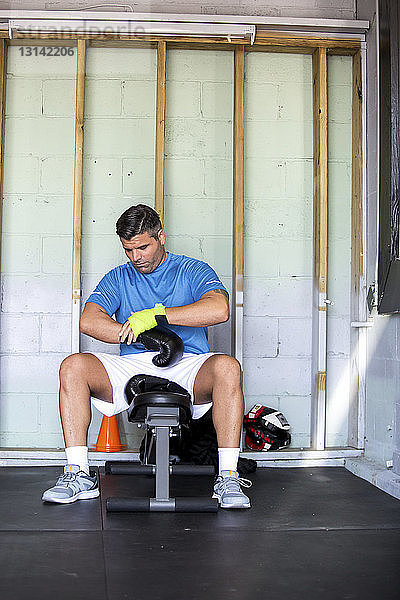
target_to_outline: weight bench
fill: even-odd
[[[136,375],[130,379],[125,388],[125,394],[129,405],[128,414],[128,421],[138,423],[145,431],[144,456],[141,463],[122,463],[106,461],[105,466],[105,474],[155,475],[155,497],[151,498],[142,497],[132,498],[111,497],[106,500],[106,508],[108,512],[218,512],[218,501],[210,497],[170,497],[170,475],[214,475],[214,467],[206,465],[202,466],[186,464],[170,464],[170,438],[180,437],[181,428],[191,422],[191,409],[190,394],[178,385],[165,379],[142,375]],[[150,385],[158,380],[155,385]]]

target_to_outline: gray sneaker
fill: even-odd
[[[89,499],[99,497],[99,491],[96,474],[92,477],[88,475],[77,465],[68,465],[64,467],[64,473],[58,479],[55,486],[49,489],[43,493],[42,500],[46,502],[61,503],[71,503],[80,499]]]
[[[222,474],[217,477],[214,484],[214,489],[213,498],[217,498],[219,503],[222,508],[251,508],[250,499],[241,491],[241,486],[248,488],[252,485],[251,481],[243,478],[239,478],[237,471],[222,471]]]

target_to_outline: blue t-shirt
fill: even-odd
[[[113,269],[104,276],[87,300],[99,305],[111,316],[115,315],[116,321],[122,324],[126,322],[132,311],[136,312],[144,309],[153,308],[156,303],[161,303],[166,307],[174,307],[183,306],[198,301],[206,292],[218,289],[226,290],[216,273],[207,263],[182,255],[168,253],[164,262],[155,269],[152,273],[144,274],[135,269],[132,264],[128,262]],[[206,327],[195,327],[172,325],[167,326],[183,339],[185,352],[200,354],[209,352],[208,331]],[[144,345],[137,344],[120,344],[120,355],[126,355],[145,351]]]

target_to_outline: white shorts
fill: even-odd
[[[216,354],[212,352],[201,354],[184,353],[182,359],[175,365],[171,367],[157,367],[152,362],[152,358],[159,352],[145,352],[121,356],[97,352],[86,352],[95,356],[99,359],[105,368],[109,377],[113,391],[113,402],[108,402],[92,397],[92,403],[101,413],[109,417],[124,411],[129,407],[124,392],[126,384],[131,377],[137,374],[145,374],[165,378],[175,382],[184,388],[190,393],[192,401],[192,418],[197,419],[206,413],[212,405],[212,402],[205,404],[193,405],[193,389],[196,376],[203,363],[210,357]]]

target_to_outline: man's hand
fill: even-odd
[[[118,335],[119,335],[119,343],[123,343],[130,344],[134,343],[136,340],[136,338],[131,328],[129,321],[127,320],[121,327],[121,328]]]
[[[162,304],[158,303],[151,309],[147,309],[132,313],[132,314],[128,319],[131,329],[134,335],[135,339],[142,333],[157,326],[156,316],[163,316],[166,318],[165,308]]]

